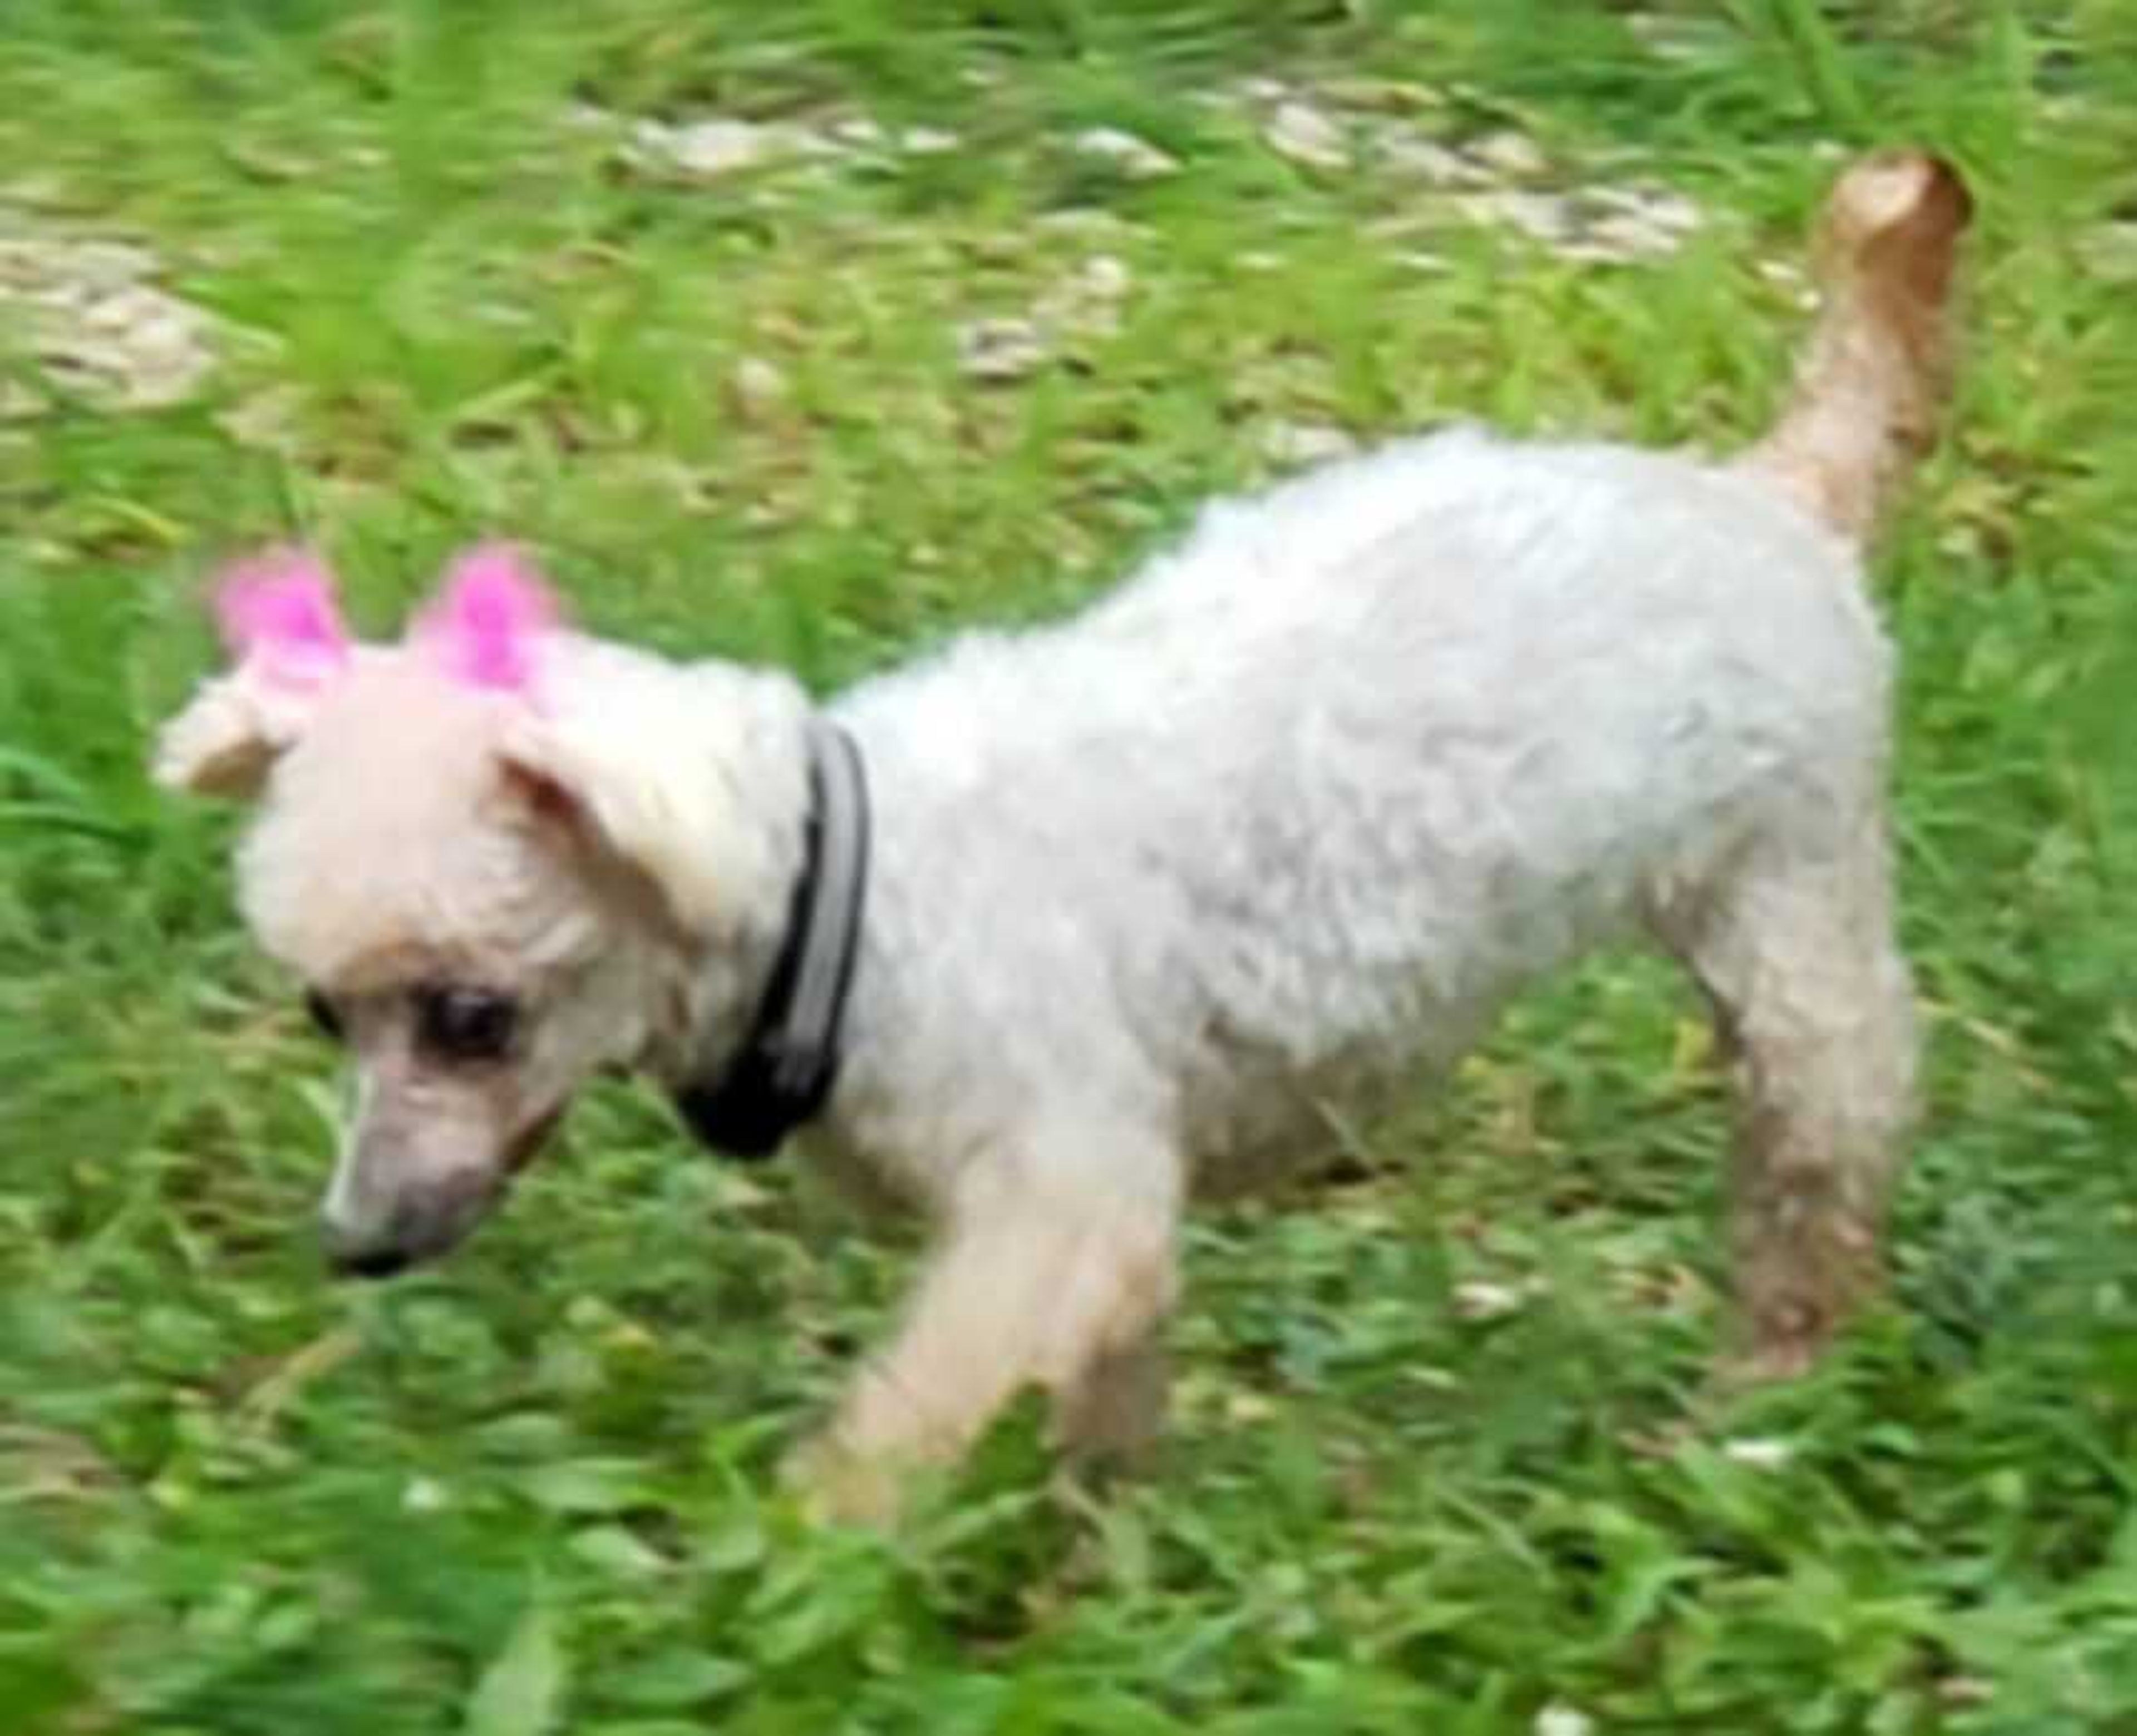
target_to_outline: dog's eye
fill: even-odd
[[[510,1048],[518,1024],[518,1007],[510,997],[485,990],[455,987],[421,989],[416,995],[417,1036],[420,1045],[437,1057],[453,1061],[484,1061],[501,1059]]]
[[[322,992],[314,990],[307,992],[304,998],[304,1007],[308,1018],[320,1034],[333,1041],[339,1042],[344,1036],[343,1025],[339,1014],[329,999]]]

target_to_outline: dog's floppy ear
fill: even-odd
[[[659,696],[636,682],[626,690],[580,670],[560,670],[550,651],[560,612],[540,574],[509,546],[489,543],[461,555],[409,635],[413,648],[451,680],[526,702],[505,708],[495,755],[506,786],[528,812],[642,873],[655,883],[679,919],[694,929],[709,919],[709,894],[694,868],[690,836],[704,829],[687,795],[664,788],[660,768],[675,746],[674,731],[655,714]]]
[[[792,702],[778,681],[747,671],[702,666],[689,669],[640,665],[582,673],[587,682],[553,705],[528,708],[509,721],[497,750],[505,775],[535,814],[566,824],[583,841],[646,879],[683,931],[702,938],[724,938],[754,925],[781,922],[793,866],[765,814],[793,811],[806,770],[795,748]]]
[[[713,780],[700,773],[700,788],[688,788],[662,764],[669,760],[673,745],[645,741],[594,714],[564,719],[531,715],[515,720],[499,744],[499,758],[505,776],[534,812],[567,826],[579,838],[645,877],[657,890],[674,920],[687,933],[703,935],[720,932],[735,885],[723,856],[723,828],[713,810]]]
[[[301,553],[285,552],[260,558],[233,570],[217,590],[217,612],[225,641],[236,662],[230,672],[207,682],[159,733],[152,773],[166,788],[245,797],[256,793],[275,760],[299,737],[322,697],[348,669],[355,647],[338,614],[330,577],[319,561]]]
[[[517,701],[504,708],[496,755],[505,784],[528,812],[642,873],[655,884],[678,919],[694,929],[709,919],[709,894],[694,864],[703,822],[684,792],[664,788],[661,770],[675,748],[675,722],[662,716],[655,676],[626,684],[554,656],[560,611],[540,573],[512,547],[493,542],[460,555],[408,636],[411,647],[450,680]]]

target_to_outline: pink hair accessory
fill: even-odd
[[[525,693],[532,685],[540,639],[556,626],[560,617],[553,598],[537,572],[509,545],[491,542],[477,546],[460,556],[450,568],[442,591],[416,623],[416,636],[455,678],[475,686]]]
[[[342,672],[352,657],[354,644],[339,615],[330,573],[316,556],[300,549],[275,551],[233,568],[217,588],[214,607],[222,636],[231,655],[280,684],[299,688],[315,687]]]

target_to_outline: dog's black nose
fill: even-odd
[[[411,1262],[411,1255],[402,1250],[391,1247],[332,1256],[331,1265],[338,1275],[370,1280],[388,1278],[405,1270]]]

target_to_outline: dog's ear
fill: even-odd
[[[153,778],[168,788],[245,797],[256,794],[275,759],[299,738],[324,695],[340,679],[354,656],[354,645],[339,617],[330,577],[316,559],[285,552],[248,563],[233,571],[217,590],[217,611],[224,639],[236,661],[230,672],[207,682],[159,733],[153,767]]]
[[[532,715],[516,719],[500,742],[497,757],[507,785],[525,808],[545,822],[562,827],[583,844],[640,875],[657,890],[670,916],[687,934],[717,934],[729,911],[721,828],[708,808],[712,793],[709,778],[702,790],[685,789],[651,763],[665,758],[660,745],[625,738],[589,717],[567,722]]]
[[[792,867],[781,833],[764,818],[796,807],[807,773],[798,742],[799,696],[783,679],[715,665],[676,668],[645,661],[604,671],[581,684],[560,683],[550,705],[528,708],[509,719],[496,753],[507,783],[539,822],[566,825],[577,839],[649,881],[684,933],[718,939],[753,926],[783,923]]]
[[[651,881],[675,919],[690,932],[709,932],[728,903],[713,888],[729,886],[709,776],[693,789],[673,768],[689,761],[674,753],[679,733],[699,724],[684,709],[670,716],[663,707],[664,676],[650,675],[626,690],[607,685],[593,698],[548,656],[560,612],[541,576],[510,547],[492,543],[460,556],[411,634],[411,644],[458,682],[528,701],[504,709],[496,758],[509,797],[539,822],[557,827]]]

